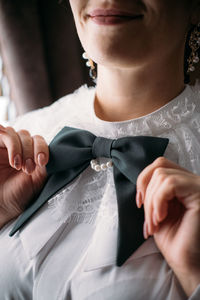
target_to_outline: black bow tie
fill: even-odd
[[[50,158],[47,166],[48,180],[40,195],[26,211],[20,216],[10,234],[11,236],[22,227],[41,206],[51,197],[63,187],[74,179],[89,166],[92,159],[103,157],[107,157],[112,159],[114,180],[116,189],[118,208],[119,221],[117,258],[116,265],[121,266],[129,257],[144,241],[143,234],[143,230],[144,214],[143,209],[138,209],[135,202],[136,190],[136,183],[138,175],[146,166],[150,164],[158,157],[163,155],[168,143],[168,139],[162,138],[144,136],[130,137],[125,137],[114,140],[101,137],[97,137],[89,131],[68,127],[64,127],[55,137],[52,141],[49,147],[50,151]]]

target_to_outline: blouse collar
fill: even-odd
[[[200,105],[198,100],[200,97],[200,87],[198,83],[194,86],[186,85],[184,90],[176,97],[166,104],[160,108],[147,115],[137,118],[124,121],[112,122],[106,121],[101,119],[96,116],[94,107],[95,95],[95,89],[91,95],[92,97],[91,114],[96,128],[98,128],[98,131],[102,131],[103,135],[109,138],[118,138],[122,137],[126,135],[161,135],[167,130],[182,122],[191,117],[196,107]]]

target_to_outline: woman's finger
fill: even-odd
[[[162,187],[166,180],[172,172],[173,173],[174,173],[174,169],[159,168],[154,171],[154,172],[149,183],[145,192],[144,204],[145,218],[147,229],[148,234],[151,235],[154,233],[159,223],[156,212],[156,207],[158,199],[157,194],[163,193],[162,192]],[[167,214],[167,202],[166,198],[165,201],[162,206],[162,215],[164,218]]]
[[[0,124],[0,147],[7,149],[9,164],[14,168],[18,170],[22,169],[22,170],[28,174],[31,174],[35,170],[36,164],[42,167],[46,165],[49,159],[49,151],[48,146],[44,138],[38,135],[31,137],[30,133],[26,130],[21,130],[17,132],[11,127],[5,127]]]
[[[146,223],[147,231],[149,235],[152,235],[158,223],[157,219],[155,215],[155,208],[154,210],[156,198],[155,195],[158,190],[159,190],[161,185],[168,175],[170,170],[165,168],[157,168],[154,172],[148,184],[145,192],[144,203],[145,219]],[[171,170],[175,171],[171,169],[169,169]]]
[[[32,138],[30,134],[27,130],[21,130],[17,132],[21,142],[22,152],[23,165],[22,166],[23,171],[27,173],[27,174],[31,174],[35,169],[34,154],[33,146],[33,142]]]
[[[20,140],[17,134],[13,128],[12,127],[8,127],[4,128],[1,124],[0,129],[0,147],[4,148],[4,146],[7,150],[8,155],[9,163],[12,167],[18,170],[20,170],[22,166],[22,149]]]
[[[137,182],[137,203],[138,207],[141,207],[142,203],[143,204],[147,187],[155,170],[159,168],[165,168],[176,169],[184,171],[188,173],[188,172],[186,169],[182,168],[178,165],[170,161],[163,157],[160,157],[153,162],[153,163],[148,166],[142,171],[138,177]]]
[[[34,155],[34,159],[35,163],[41,167],[46,165],[48,163],[49,157],[49,149],[47,144],[45,140],[42,136],[36,135],[34,136],[33,137],[33,141]]]
[[[145,215],[145,219],[147,223],[148,233],[151,235],[155,233],[156,227],[158,224],[164,221],[168,214],[168,210],[169,204],[176,200],[176,208],[179,202],[179,207],[188,208],[192,206],[192,203],[188,203],[186,199],[192,199],[187,196],[196,193],[200,193],[200,181],[199,176],[191,173],[180,170],[174,169],[158,168],[160,169],[156,169],[147,188],[144,203]]]

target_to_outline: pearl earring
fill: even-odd
[[[89,74],[91,78],[92,78],[95,83],[96,81],[97,75],[94,63],[92,60],[92,58],[91,60],[85,51],[82,56],[86,61],[87,59],[86,66],[90,68]]]
[[[197,64],[198,63],[200,59],[198,53],[198,51],[200,47],[200,23],[197,24],[194,29],[191,33],[189,41],[189,46],[191,49],[191,53],[187,61],[188,63],[188,68],[187,73],[194,72],[195,70],[195,64]]]

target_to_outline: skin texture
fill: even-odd
[[[98,77],[96,90],[95,109],[96,115],[103,120],[112,121],[121,121],[143,116],[159,108],[168,102],[182,91],[184,87],[183,62],[186,35],[191,25],[200,21],[199,1],[185,0],[146,0],[142,1],[124,0],[70,0],[71,5],[80,39],[84,48],[88,54],[98,65]],[[185,170],[163,158],[159,158],[139,175],[137,186],[137,207],[144,205],[145,215],[144,234],[146,238],[150,235],[154,235],[155,240],[164,257],[175,273],[187,295],[190,296],[200,281],[200,217],[200,177]],[[13,128],[0,126],[0,227],[19,214],[44,184],[46,177],[45,166],[48,161],[48,147],[44,139],[38,136],[32,138],[27,131],[16,132]],[[98,8],[116,8],[143,15],[141,20],[110,26],[98,25],[94,23],[88,15],[91,11]]]

